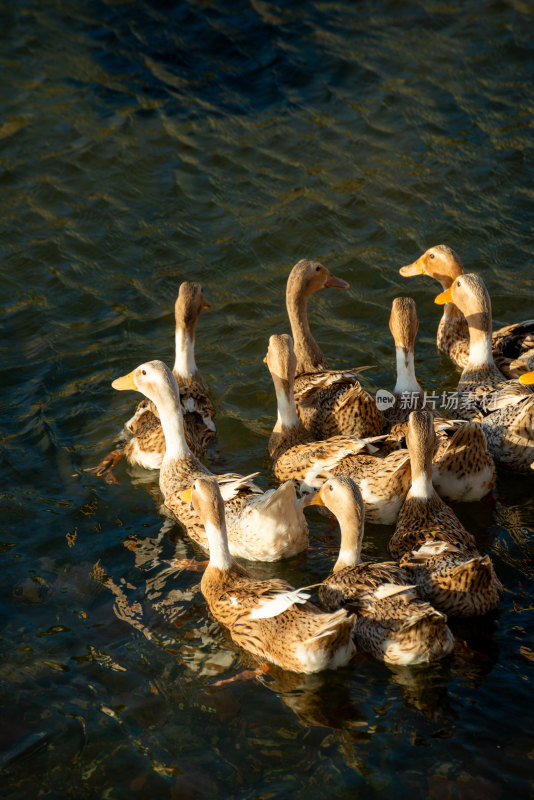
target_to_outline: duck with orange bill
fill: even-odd
[[[211,308],[204,296],[200,283],[185,281],[180,286],[175,305],[175,360],[173,372],[178,384],[186,439],[190,450],[200,458],[215,441],[214,408],[209,398],[206,384],[198,370],[195,359],[195,335],[197,323],[202,310]],[[97,474],[112,476],[112,469],[123,455],[131,465],[138,465],[147,469],[160,469],[165,451],[165,437],[156,406],[146,397],[138,405],[134,414],[126,423],[123,430],[124,445],[111,453],[95,468],[89,468]]]
[[[515,380],[507,380],[494,363],[491,345],[491,331],[492,315],[490,298],[482,279],[474,274],[464,274],[455,279],[450,288],[436,297],[436,304],[455,304],[468,320],[470,341],[468,362],[464,368],[458,386],[458,395],[462,399],[456,414],[465,418],[479,421],[486,437],[489,451],[497,463],[518,471],[529,471],[530,465],[534,460],[534,395],[525,383]]]
[[[394,392],[395,403],[383,414],[391,427],[385,443],[386,447],[404,441],[407,429],[407,421],[411,410],[425,407],[434,416],[434,428],[436,435],[436,449],[433,455],[433,481],[437,492],[446,499],[471,502],[483,498],[494,488],[496,480],[495,464],[488,450],[484,432],[478,423],[459,420],[449,420],[439,416],[428,401],[419,384],[415,373],[414,356],[415,339],[418,329],[418,320],[415,302],[412,298],[398,297],[393,300],[389,323],[395,344],[397,374]]]
[[[517,377],[527,370],[526,361],[528,357],[528,351],[534,348],[534,320],[529,320],[511,324],[493,332],[491,345],[494,359],[498,367],[507,378]],[[457,253],[451,248],[443,244],[429,248],[412,264],[402,267],[399,271],[402,276],[407,277],[418,275],[426,275],[438,281],[444,291],[450,288],[455,279],[464,274],[464,267]],[[445,353],[459,366],[463,368],[467,365],[469,354],[469,333],[466,318],[457,306],[447,303],[444,307],[443,314],[438,327],[437,344],[438,349]]]
[[[302,259],[293,268],[288,278],[286,290],[286,303],[294,344],[296,359],[295,400],[298,414],[306,429],[310,431],[314,439],[318,440],[341,434],[350,436],[365,437],[381,434],[384,428],[384,419],[371,395],[365,391],[356,377],[365,367],[336,370],[328,369],[326,360],[311,332],[308,321],[307,308],[308,299],[313,293],[326,288],[349,289],[349,283],[331,274],[329,270],[317,261]]]
[[[304,500],[297,497],[293,483],[289,481],[274,490],[262,491],[252,480],[258,473],[246,476],[233,473],[216,475],[225,503],[230,551],[235,555],[252,560],[272,561],[292,556],[308,547],[308,530],[303,511]],[[166,446],[159,477],[160,489],[163,495],[166,512],[181,522],[190,537],[206,550],[208,546],[207,534],[193,506],[181,498],[181,493],[191,485],[198,476],[213,475],[191,451],[186,440],[178,386],[174,375],[161,360],[143,363],[129,374],[115,380],[112,385],[114,389],[140,391],[155,404],[164,431]]]

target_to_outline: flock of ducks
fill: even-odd
[[[397,377],[389,407],[383,412],[357,379],[362,368],[330,370],[308,324],[307,303],[312,294],[326,288],[349,288],[317,261],[301,260],[293,267],[287,282],[286,301],[292,335],[271,335],[265,360],[272,376],[277,402],[277,419],[267,446],[280,487],[264,492],[253,482],[256,475],[214,474],[200,460],[215,443],[214,409],[195,361],[195,332],[201,311],[209,306],[198,283],[182,282],[176,304],[176,355],[173,370],[157,360],[144,363],[111,385],[117,390],[138,390],[145,396],[124,428],[126,442],[94,469],[108,476],[118,459],[157,470],[166,511],[183,525],[192,540],[210,553],[200,588],[212,614],[229,632],[236,643],[259,658],[292,671],[310,673],[347,664],[358,648],[392,664],[418,664],[441,658],[452,652],[453,638],[446,617],[482,615],[496,608],[503,590],[489,556],[478,553],[476,542],[445,501],[479,501],[495,487],[496,464],[526,473],[534,462],[534,395],[527,385],[534,383],[534,320],[492,331],[491,302],[481,277],[465,273],[456,252],[442,244],[426,251],[416,262],[399,270],[402,276],[431,275],[444,289],[435,302],[444,306],[436,343],[463,370],[457,389],[470,400],[454,409],[456,419],[446,419],[429,402],[416,379],[414,349],[418,323],[414,300],[404,297],[394,299],[389,324],[396,348]],[[324,506],[336,517],[340,528],[340,551],[332,572],[317,587],[323,610],[309,601],[308,587],[296,589],[283,580],[254,580],[235,559],[271,561],[290,557],[308,548],[308,530],[304,510],[309,505]],[[377,563],[361,561],[365,517],[376,523],[396,525],[388,547],[392,561]]]

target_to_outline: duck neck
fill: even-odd
[[[397,379],[394,391],[396,394],[411,393],[419,393],[421,390],[416,378],[414,364],[414,352],[413,347],[406,347],[396,346],[396,363]]]
[[[235,563],[229,550],[226,526],[225,521],[219,521],[215,522],[208,519],[205,523],[205,530],[208,541],[210,558],[209,563],[210,567],[214,567],[223,570],[227,570]]]
[[[273,382],[275,387],[277,402],[277,420],[275,430],[281,432],[301,427],[301,423],[297,413],[294,398],[293,382],[273,376]]]
[[[165,396],[158,398],[154,401],[157,407],[165,438],[165,442],[166,450],[164,458],[165,461],[180,459],[192,455],[186,441],[178,389],[174,380],[174,386],[169,385]]]
[[[463,314],[454,303],[446,303],[443,307],[442,322],[447,324],[449,326],[455,326],[461,324],[465,318]]]
[[[286,303],[294,344],[295,355],[297,360],[296,375],[308,372],[318,371],[326,367],[326,362],[323,354],[313,337],[310,330],[307,315],[307,298],[301,290],[295,292],[289,291],[289,286],[286,295]]]
[[[177,324],[175,334],[175,361],[173,369],[174,374],[180,378],[184,378],[192,377],[197,371],[194,349],[195,341],[195,333],[194,329],[188,328],[185,325]]]
[[[449,333],[460,337],[465,335],[465,317],[458,307],[453,303],[446,303],[443,307],[443,311],[438,331],[438,339],[443,328]],[[463,267],[458,265],[452,270],[450,275],[445,274],[433,275],[440,284],[443,291],[447,291],[452,285],[457,277],[464,273]]]
[[[415,498],[425,501],[429,500],[433,497],[434,491],[432,480],[432,448],[425,442],[417,442],[417,447],[413,448],[409,448],[410,456],[412,480],[409,496]]]
[[[334,569],[334,573],[348,567],[353,567],[360,563],[363,537],[363,523],[359,509],[352,509],[350,505],[344,507],[342,512],[335,511],[340,525],[341,537],[340,551]]]
[[[469,355],[468,368],[493,367],[494,363],[492,349],[491,322],[491,313],[484,312],[476,315],[481,324],[474,326],[472,320],[468,319],[470,340],[469,345]]]

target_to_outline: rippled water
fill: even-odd
[[[160,518],[155,477],[117,467],[120,484],[110,485],[81,470],[96,463],[111,446],[137,400],[132,394],[112,392],[110,381],[148,358],[173,359],[173,302],[182,279],[200,280],[212,305],[197,329],[197,361],[212,390],[222,454],[237,472],[262,471],[263,486],[273,485],[265,444],[275,416],[274,392],[263,361],[269,334],[288,330],[283,296],[291,264],[305,256],[317,258],[352,284],[348,293],[323,292],[310,302],[311,326],[332,365],[375,364],[365,379],[371,388],[393,386],[393,348],[387,325],[391,300],[402,293],[416,298],[420,323],[416,354],[418,376],[427,388],[453,388],[457,372],[435,349],[437,283],[399,278],[398,268],[440,241],[455,247],[469,268],[481,272],[491,292],[496,324],[532,316],[533,83],[532,5],[526,2],[241,2],[28,2],[0,2],[1,43],[0,126],[2,446],[2,792],[5,797],[199,798],[346,797],[497,798],[532,795],[532,626],[534,508],[530,476],[501,475],[495,502],[456,509],[493,559],[506,592],[497,614],[487,619],[457,623],[455,656],[427,668],[393,670],[361,654],[344,670],[307,678],[273,670],[260,679],[225,682],[252,666],[208,614],[199,591],[200,574],[170,569],[170,558],[199,556],[180,528]],[[281,575],[302,586],[325,575],[335,560],[337,529],[311,510],[311,551],[282,564],[254,565],[256,575]],[[383,558],[392,529],[368,526],[364,554]]]

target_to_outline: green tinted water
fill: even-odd
[[[327,797],[471,797],[531,796],[532,754],[532,547],[534,508],[530,476],[500,476],[496,502],[456,508],[492,560],[505,587],[504,600],[494,617],[454,624],[457,646],[450,660],[417,670],[393,670],[361,654],[346,669],[307,678],[274,670],[263,678],[217,685],[252,666],[208,614],[199,591],[200,574],[172,570],[171,558],[200,556],[180,528],[162,520],[155,477],[117,467],[120,484],[110,485],[81,470],[96,463],[111,447],[138,398],[111,390],[110,381],[150,358],[173,360],[173,303],[183,279],[200,280],[212,307],[198,322],[197,359],[216,406],[220,447],[229,467],[244,473],[262,469],[261,485],[274,486],[265,446],[277,412],[271,382],[263,361],[270,333],[288,331],[283,292],[290,267],[301,257],[317,258],[352,284],[349,292],[323,292],[310,303],[311,326],[332,366],[375,365],[364,378],[371,389],[393,386],[393,344],[386,325],[393,297],[406,293],[416,299],[420,323],[416,354],[418,378],[426,388],[453,389],[457,372],[435,349],[437,285],[426,279],[402,280],[397,271],[431,245],[446,242],[486,281],[493,300],[495,325],[532,316],[532,8],[522,2],[274,3],[64,3],[0,3],[3,120],[0,126],[2,369],[2,717],[0,725],[4,797]],[[253,566],[254,575],[280,575],[300,586],[322,578],[336,559],[337,529],[311,509],[311,551],[285,563]],[[391,529],[368,526],[363,555],[385,558]]]

